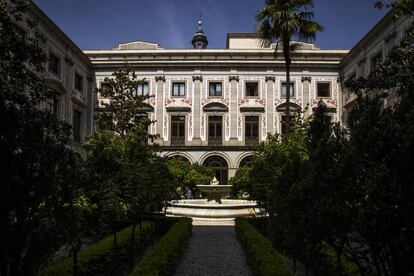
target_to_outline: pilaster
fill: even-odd
[[[201,146],[202,142],[200,136],[200,130],[201,102],[201,89],[202,81],[203,79],[201,75],[196,75],[194,76],[193,77],[194,88],[193,95],[193,104],[192,108],[193,116],[193,139],[191,144],[195,146]]]
[[[230,94],[230,108],[229,112],[230,120],[230,138],[228,144],[231,146],[237,146],[239,141],[238,142],[237,133],[237,128],[238,106],[237,102],[238,100],[237,89],[237,85],[239,81],[239,77],[232,75],[234,76],[229,76]]]
[[[274,102],[273,95],[273,89],[275,81],[275,77],[273,76],[266,76],[265,81],[266,79],[266,111],[267,125],[267,129],[268,133],[274,133],[273,126],[274,126],[273,117],[273,113],[274,105],[273,107]]]
[[[301,79],[302,83],[303,91],[303,101],[304,105],[303,108],[307,109],[305,113],[304,112],[305,117],[309,117],[312,113],[311,102],[310,88],[311,78],[307,73],[308,73],[307,71],[306,74],[303,75]]]
[[[156,108],[155,112],[156,120],[156,132],[160,137],[155,140],[155,143],[162,145],[164,144],[163,137],[162,139],[163,129],[163,123],[164,101],[164,90],[165,78],[162,74],[161,76],[157,76],[155,77],[156,83]]]

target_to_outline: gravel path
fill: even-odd
[[[202,276],[206,275],[223,276],[230,276],[234,275],[241,276],[248,276],[252,275],[248,266],[247,266],[245,253],[239,242],[235,233],[234,226],[196,226],[193,226],[193,234],[190,239],[188,247],[179,265],[175,274],[177,276]]]

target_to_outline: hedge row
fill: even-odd
[[[125,228],[117,233],[117,245],[114,249],[113,242],[113,235],[109,236],[89,246],[78,253],[77,271],[79,275],[109,275],[115,272],[121,267],[127,263],[130,255],[132,226]],[[73,258],[71,257],[60,262],[47,267],[38,272],[38,276],[50,276],[54,275],[65,276],[71,276],[73,273]],[[137,224],[135,231],[135,239],[134,246],[137,252],[139,245],[149,245],[151,237],[150,236],[151,224],[148,220],[142,223],[143,229],[142,228],[143,237],[140,236],[140,228]],[[178,220],[162,219],[160,224],[162,229],[169,228]]]
[[[293,273],[280,254],[276,252],[266,238],[262,235],[244,218],[236,218],[235,228],[238,237],[246,251],[249,265],[255,275],[293,276]]]
[[[182,218],[179,222],[170,229],[165,236],[161,238],[154,248],[148,254],[143,260],[138,263],[130,275],[132,276],[144,275],[149,276],[154,275],[158,276],[171,275],[174,273],[178,262],[186,247],[192,232],[192,221],[188,218]]]

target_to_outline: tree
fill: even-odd
[[[34,40],[20,31],[18,26],[25,26],[30,32],[35,32],[35,23],[26,19],[23,14],[30,7],[27,1],[18,1],[13,6],[8,1],[0,0],[0,146],[0,175],[1,179],[0,192],[0,275],[34,275],[44,261],[59,245],[64,240],[63,231],[72,221],[67,207],[72,205],[79,187],[79,166],[76,155],[66,146],[70,136],[70,125],[60,121],[46,108],[42,108],[56,96],[56,92],[48,88],[47,83],[43,77],[45,56]]]
[[[166,165],[171,173],[174,177],[177,186],[181,192],[179,196],[185,195],[185,188],[192,189],[194,194],[197,190],[197,185],[209,185],[214,175],[212,168],[197,164],[192,164],[187,160],[175,157],[165,160]]]
[[[352,152],[355,169],[351,184],[356,190],[357,196],[354,209],[353,232],[349,237],[349,241],[346,245],[346,253],[357,262],[363,262],[369,264],[367,269],[382,275],[400,275],[413,273],[414,269],[412,262],[408,256],[413,253],[413,243],[411,238],[414,233],[414,226],[412,220],[408,219],[410,213],[414,212],[414,206],[410,198],[414,197],[412,186],[413,173],[411,166],[414,153],[414,84],[413,80],[414,64],[414,36],[411,30],[398,46],[393,48],[384,62],[379,69],[366,78],[346,82],[347,88],[358,94],[357,103],[351,114],[349,123],[350,129],[350,152]],[[393,91],[398,99],[394,105],[390,105],[385,101]],[[359,248],[355,245],[363,245],[365,248]],[[406,10],[409,15],[411,10]]]
[[[310,10],[313,6],[313,0],[266,0],[266,4],[264,8],[256,14],[256,18],[259,23],[257,32],[259,37],[264,45],[268,45],[274,41],[281,44],[283,55],[285,61],[286,77],[286,119],[285,123],[286,127],[286,132],[289,132],[290,126],[290,69],[292,54],[297,48],[298,44],[292,43],[294,39],[298,41],[307,42],[312,42],[316,36],[316,32],[323,30],[322,26],[313,21],[314,13]],[[275,56],[279,48],[275,47]]]

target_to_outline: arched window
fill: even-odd
[[[251,166],[251,164],[252,164],[254,160],[252,155],[250,155],[245,157],[240,161],[239,168],[242,167],[247,166]]]
[[[216,179],[218,180],[220,185],[227,185],[228,175],[228,165],[225,159],[219,156],[210,156],[212,157],[208,157],[204,162],[204,165],[213,168]]]

